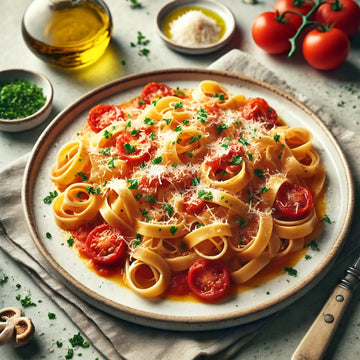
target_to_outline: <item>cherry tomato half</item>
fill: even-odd
[[[190,196],[185,196],[184,201],[184,212],[191,215],[196,215],[203,211],[206,205],[206,201],[202,199],[195,198]]]
[[[309,189],[300,185],[296,184],[292,184],[288,182],[284,182],[281,186],[277,194],[274,205],[275,211],[275,216],[281,219],[286,220],[296,220],[304,218],[309,215],[313,208],[313,198],[311,193]]]
[[[313,67],[320,70],[331,70],[337,68],[345,62],[350,51],[350,44],[347,36],[342,30],[335,28],[331,28],[330,30],[323,32],[316,29],[312,30],[304,37],[302,48],[304,57],[309,64]]]
[[[349,37],[353,35],[359,30],[360,26],[360,7],[355,1],[351,0],[339,0],[338,2],[334,1],[325,3],[321,5],[318,9],[315,14],[315,20],[325,25],[333,26],[342,30],[346,33]]]
[[[172,88],[165,84],[161,83],[151,82],[145,86],[140,95],[141,100],[147,104],[150,104],[152,101],[157,99],[161,97],[171,96],[174,95],[174,91]]]
[[[224,263],[218,260],[200,259],[194,262],[189,269],[187,278],[188,284],[192,292],[202,300],[211,302],[220,300],[228,293],[230,286],[230,275],[229,271]]]
[[[120,120],[124,120],[124,114],[122,110],[119,106],[111,105],[106,105],[100,104],[91,109],[88,116],[88,123],[90,127],[93,131],[97,133],[113,123]]]
[[[287,19],[280,20],[276,13],[277,12],[265,12],[259,15],[255,20],[252,27],[252,35],[255,42],[258,46],[268,53],[273,54],[279,54],[288,52],[291,47],[289,40],[291,38],[295,35],[297,28],[292,22],[285,20]]]
[[[279,119],[277,114],[275,110],[269,106],[269,105],[264,99],[260,98],[253,98],[248,100],[245,104],[242,109],[242,117],[248,120],[253,120],[257,122],[263,123],[269,128],[279,125]]]
[[[107,224],[103,224],[94,228],[89,234],[86,240],[86,244],[87,252],[88,256],[97,264],[108,265],[113,265],[119,263],[126,251],[126,245],[125,238],[120,229],[114,228]]]
[[[118,137],[116,141],[116,154],[119,159],[127,161],[131,166],[138,165],[144,162],[149,160],[153,149],[153,145],[147,133],[147,131],[143,130],[133,133],[125,129]]]
[[[292,11],[305,15],[311,10],[314,4],[306,0],[277,0],[277,1],[274,6],[273,10],[276,12],[277,11],[281,14],[285,12],[286,11]],[[290,14],[286,15],[294,25],[298,28],[302,23],[302,16],[291,13],[288,13]]]

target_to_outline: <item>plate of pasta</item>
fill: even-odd
[[[58,115],[39,138],[25,172],[23,190],[23,200],[27,224],[35,244],[66,286],[87,302],[120,318],[144,325],[176,330],[206,330],[224,328],[246,323],[274,313],[297,299],[317,283],[331,266],[343,245],[351,219],[354,200],[352,178],[345,158],[337,142],[322,121],[307,107],[287,94],[267,84],[232,73],[197,69],[171,69],[129,76],[109,83],[85,95]]]

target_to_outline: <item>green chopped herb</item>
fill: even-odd
[[[150,126],[154,125],[155,123],[156,122],[152,119],[147,117],[144,119],[144,123]]]
[[[118,157],[113,157],[107,164],[109,169],[111,169],[115,168],[115,163],[114,163],[116,159],[117,161]]]
[[[90,186],[86,188],[86,190],[88,194],[92,194],[99,195],[101,193],[101,189],[100,188],[96,188],[96,190],[94,187]]]
[[[171,122],[172,120],[172,118],[168,118],[164,119],[166,118],[162,119],[165,121],[168,126]]]
[[[51,204],[54,199],[58,196],[58,192],[56,190],[53,192],[49,192],[49,195],[44,198],[43,201],[46,204]]]
[[[211,200],[213,199],[213,195],[211,191],[201,190],[199,190],[198,193],[198,199],[203,198],[205,200]]]
[[[217,130],[218,134],[221,134],[223,130],[224,130],[228,128],[228,125],[227,125],[223,123],[222,123],[218,125]]]
[[[325,214],[325,215],[322,220],[327,223],[329,224],[333,224],[335,222],[331,220],[328,215]]]
[[[238,153],[237,155],[233,156],[231,162],[234,165],[239,165],[241,164],[243,160],[242,155],[241,157]]]
[[[99,153],[100,154],[106,156],[107,156],[111,155],[111,147],[107,148],[105,148],[100,150]]]
[[[184,126],[185,124],[185,126],[189,124],[191,122],[188,120],[183,120],[182,122]]]
[[[79,331],[79,333],[74,335],[73,338],[69,339],[69,341],[73,347],[79,346],[85,348],[89,347],[90,345],[89,343],[84,341],[84,340]]]
[[[204,124],[205,123],[208,116],[208,112],[205,109],[201,108],[197,110],[197,120],[201,121],[200,122]]]
[[[151,203],[157,203],[157,199],[153,196],[149,195],[147,195],[145,201]]]
[[[129,154],[135,153],[135,146],[129,143],[125,143],[124,145],[123,143],[123,146],[125,150],[126,153]]]
[[[78,176],[79,176],[83,179],[81,180],[85,182],[89,179],[88,178],[83,172],[79,172],[75,175]]]
[[[60,348],[64,345],[63,344],[61,341],[57,340],[56,343],[57,347]]]
[[[200,184],[201,179],[199,178],[201,177],[197,177],[193,178],[191,182],[191,186],[198,186],[196,185]]]
[[[74,353],[73,349],[69,348],[67,354],[66,353],[65,358],[66,360],[74,358],[73,357]]]
[[[138,137],[140,133],[140,130],[135,130],[135,129],[131,131],[130,134],[130,135]]]
[[[49,312],[48,314],[48,318],[51,319],[51,320],[56,318],[56,317],[55,313],[53,313]]]
[[[253,160],[253,156],[250,152],[248,155],[249,160],[252,162]]]
[[[174,109],[176,110],[183,107],[183,103],[181,101],[179,102],[174,105]]]
[[[311,240],[309,244],[308,243],[308,248],[309,246],[312,250],[316,251],[320,251],[320,248],[318,244],[315,240]]]
[[[262,187],[261,190],[261,194],[262,194],[270,190],[269,188],[265,186],[266,187]]]
[[[133,9],[138,9],[142,8],[142,5],[139,1],[135,0],[130,0],[130,4],[131,3],[130,7]],[[128,1],[129,1],[129,0],[125,0]]]
[[[261,180],[264,176],[263,171],[260,169],[254,169],[254,174],[260,178]]]
[[[69,247],[73,246],[74,240],[71,236],[67,239],[67,242]]]
[[[285,267],[284,269],[286,273],[287,271],[288,275],[296,277],[297,275],[297,270],[293,269],[295,268],[289,267]]]
[[[131,121],[128,121],[128,122],[125,127],[124,130],[126,130],[130,128],[131,128]]]
[[[103,135],[106,139],[110,139],[108,138],[112,137],[112,133],[107,130],[105,130],[103,134]]]
[[[310,260],[312,257],[310,255],[306,254],[304,258],[306,259],[304,260]]]
[[[181,132],[182,131],[182,127],[179,125],[175,127],[174,130],[176,132]]]
[[[127,181],[130,185],[129,184],[128,189],[132,190],[133,189],[138,189],[138,180],[136,179],[128,179]]]
[[[174,235],[175,235],[176,231],[177,233],[178,227],[179,226],[171,226],[170,229],[171,234]]]
[[[275,134],[273,137],[275,142],[279,142],[280,138],[280,135],[279,134]]]
[[[2,285],[6,283],[8,279],[8,276],[4,274],[3,275],[1,279],[0,277],[0,285]]]
[[[170,204],[165,204],[162,206],[162,210],[163,209],[168,213],[168,217],[171,218],[174,214],[174,209],[172,205]]]
[[[2,83],[0,85],[0,118],[9,120],[23,118],[27,117],[35,113],[43,107],[46,101],[46,98],[43,93],[43,90],[34,84],[28,81],[16,80],[17,81]]]
[[[17,295],[16,298],[16,300],[20,301],[21,305],[25,308],[32,306],[37,306],[36,303],[34,303],[31,301],[30,294],[28,295],[26,295],[22,300],[21,295]]]
[[[245,138],[239,138],[238,141],[239,142],[243,145],[249,145],[249,141]]]
[[[155,157],[152,162],[155,166],[156,165],[160,164],[163,160],[164,159],[160,156],[156,157]]]
[[[156,138],[156,134],[154,134],[153,132],[149,134],[149,138],[152,140]]]
[[[46,232],[46,236],[49,240],[50,238],[51,240],[52,236],[50,232]]]
[[[235,223],[241,227],[245,227],[248,223],[249,222],[244,219],[240,218],[239,218],[237,219],[236,219]]]

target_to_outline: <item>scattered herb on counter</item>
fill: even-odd
[[[51,320],[56,318],[56,315],[53,313],[49,312],[48,314],[48,318],[51,319]]]
[[[72,359],[74,354],[74,353],[73,349],[69,348],[67,354],[65,355],[65,359]]]
[[[134,0],[130,0],[130,4],[131,3],[130,7],[133,9],[139,9],[143,7],[142,3],[138,2],[140,1]],[[129,1],[129,0],[125,0],[128,1]]]
[[[297,275],[297,270],[293,269],[295,268],[289,267],[285,267],[284,269],[286,273],[287,271],[288,275],[296,277]]]
[[[43,90],[34,84],[27,81],[17,80],[16,81],[0,84],[0,118],[9,120],[23,118],[27,117],[37,112],[46,103],[46,98],[43,93]]]
[[[0,277],[0,285],[1,285],[5,284],[8,280],[8,276],[4,274],[3,275],[1,279]]]
[[[30,299],[30,294],[27,295],[22,299],[20,294],[15,297],[21,304],[24,308],[32,306],[37,306],[36,303],[32,302],[31,297]]]
[[[139,48],[138,54],[141,56],[148,56],[150,52],[150,50],[145,47],[150,43],[150,40],[145,37],[139,30],[137,33],[137,41],[136,43],[132,42],[130,44],[131,47],[136,48],[136,47]]]
[[[72,347],[80,346],[84,348],[88,348],[90,346],[89,342],[85,342],[83,337],[81,336],[80,331],[79,333],[74,335],[73,338],[69,339],[70,344],[71,342]]]
[[[60,348],[64,345],[63,344],[61,341],[57,340],[56,343],[57,347]]]

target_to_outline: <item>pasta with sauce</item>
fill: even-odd
[[[174,89],[162,83],[149,83],[138,97],[120,105],[98,105],[90,111],[87,123],[73,140],[63,146],[51,171],[51,178],[60,193],[53,202],[53,211],[56,224],[71,234],[76,251],[102,274],[116,273],[123,277],[125,284],[138,295],[147,298],[160,297],[183,286],[203,301],[219,301],[229,294],[230,289],[247,282],[273,261],[305,248],[320,223],[319,205],[323,199],[325,184],[325,174],[318,155],[312,145],[312,134],[306,129],[287,126],[264,99],[231,94],[222,84],[212,81],[203,81],[195,89]]]

